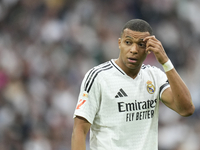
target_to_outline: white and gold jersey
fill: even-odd
[[[165,73],[158,68],[147,65],[142,65],[140,71],[135,79],[131,79],[126,73],[112,60],[100,65],[99,65],[88,71],[83,80],[80,91],[79,100],[77,104],[74,116],[82,116],[91,123],[90,136],[90,149],[93,150],[158,150],[158,113],[159,101],[163,91],[170,86],[169,85]]]

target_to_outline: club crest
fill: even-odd
[[[147,91],[151,94],[153,94],[155,92],[155,88],[153,84],[152,85],[152,81],[147,81]]]

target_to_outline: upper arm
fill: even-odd
[[[171,88],[172,87],[168,87],[168,88],[164,90],[161,96],[161,99],[164,104],[168,107],[177,112],[176,106],[174,102],[174,99],[173,94]]]
[[[72,136],[71,147],[72,150],[86,150],[86,145],[85,143],[87,134],[89,130],[91,125],[87,120],[82,117],[76,116],[74,120],[74,124]]]
[[[75,132],[79,134],[82,133],[86,136],[89,130],[91,125],[85,118],[78,116],[77,115],[74,119],[74,124],[73,133],[75,133]]]
[[[172,92],[171,87],[168,88],[164,90],[166,91],[163,91],[161,98],[162,101],[165,105],[173,110],[179,114],[183,116],[187,116],[188,116],[186,112],[186,115],[185,114],[185,110],[181,108],[183,107],[179,106],[181,105],[177,103],[176,104],[175,99]],[[184,103],[184,101],[181,102]],[[192,106],[194,105],[192,104],[191,104]]]
[[[172,109],[182,116],[189,116],[193,114],[195,109],[194,105],[192,102],[192,100],[190,92],[186,85],[183,81],[179,75],[176,71],[175,69],[171,69],[173,70],[169,71],[166,73],[170,84],[170,87],[165,90],[162,95],[161,98],[165,105]]]

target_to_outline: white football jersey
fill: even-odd
[[[162,93],[169,85],[165,73],[158,68],[147,65],[142,65],[140,71],[135,79],[131,79],[126,73],[112,60],[95,67],[86,73],[81,86],[79,98],[74,115],[74,117],[79,116],[83,117],[91,123],[90,134],[90,149],[93,150],[158,150],[158,113],[159,101]]]

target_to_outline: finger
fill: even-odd
[[[146,53],[149,54],[152,52],[153,52],[154,47],[153,49],[153,47],[150,47],[146,49]]]
[[[152,47],[148,47],[147,49],[146,47],[146,53],[148,53],[148,54],[155,51],[153,50],[156,49]]]
[[[159,44],[160,43],[151,39],[147,41],[149,42],[146,43],[146,53],[148,53],[148,51],[155,52],[153,53],[160,51],[161,47]]]
[[[156,45],[161,46],[162,45],[161,42],[154,37],[153,36],[152,38],[148,39],[149,40],[145,43],[149,44],[147,43]]]
[[[151,52],[151,50],[146,51],[147,54],[150,54]]]
[[[143,39],[143,41],[148,41],[150,39],[154,39],[155,41],[156,37],[155,39],[155,35],[151,35],[153,36],[148,36]]]
[[[157,41],[155,41],[151,39],[149,39],[146,44],[147,49],[149,47],[153,47],[153,48],[158,46],[158,45]]]

